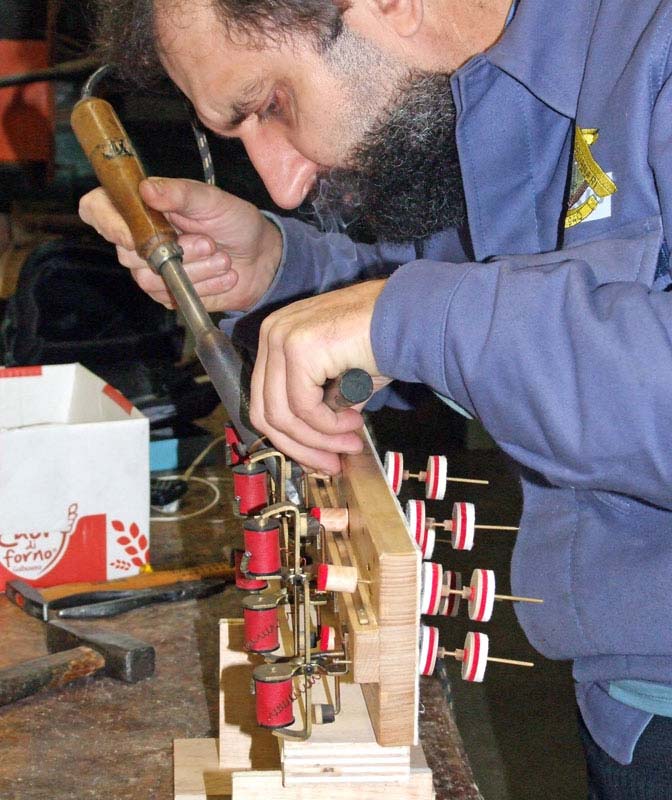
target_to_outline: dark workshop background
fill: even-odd
[[[69,114],[93,61],[86,68],[48,84],[0,90],[0,343],[4,365],[78,360],[113,383],[151,417],[154,437],[169,425],[171,432],[208,437],[218,433],[217,399],[210,388],[196,380],[200,368],[186,359],[183,333],[172,314],[150,306],[123,272],[108,264],[114,253],[100,253],[101,243],[77,220],[78,197],[96,184],[70,129]],[[187,603],[177,630],[182,650],[195,649],[196,679],[205,685],[207,700],[198,717],[181,684],[182,662],[164,667],[162,681],[173,680],[161,696],[134,690],[132,722],[115,725],[115,703],[128,703],[107,693],[96,712],[96,687],[87,688],[86,705],[77,690],[64,689],[57,699],[37,696],[0,711],[0,800],[60,800],[84,797],[167,798],[171,795],[134,785],[134,763],[127,763],[117,788],[105,784],[106,760],[96,758],[75,730],[80,714],[93,726],[110,724],[117,749],[127,738],[152,737],[151,715],[161,720],[162,737],[156,741],[155,770],[170,773],[169,741],[174,736],[213,736],[216,671],[216,619],[237,600],[232,596]],[[536,661],[534,671],[492,666],[482,686],[462,683],[456,663],[447,663],[441,675],[480,791],[485,800],[576,800],[586,795],[577,735],[569,665],[549,662],[531,651],[508,604],[500,603],[487,627],[451,620],[441,623],[443,642],[448,649],[460,645],[467,629],[482,629],[491,636],[491,654]],[[475,501],[479,520],[514,525],[521,507],[515,471],[474,422],[468,424],[427,394],[414,412],[382,411],[369,415],[378,450],[403,450],[409,465],[419,468],[430,453],[448,453],[456,472],[490,479],[492,485],[450,497]],[[201,178],[201,166],[185,108],[171,89],[139,94],[109,80],[103,93],[115,106],[151,174]],[[29,70],[68,63],[91,55],[84,0],[4,0],[0,6],[0,55],[3,42],[38,42]],[[240,146],[210,137],[219,185],[268,209],[273,207]],[[471,554],[456,554],[439,544],[436,555],[467,578],[475,566],[495,569],[500,591],[508,591],[508,568],[514,535],[483,533]],[[171,566],[202,556],[215,560],[225,540],[215,527],[201,528],[191,541],[157,537],[153,558]],[[39,628],[0,598],[5,665],[25,654],[40,636]],[[159,611],[131,612],[115,624],[120,629],[134,620],[147,636],[160,628]],[[27,71],[6,59],[0,58],[0,76]],[[91,792],[79,792],[70,772],[91,783]],[[429,507],[434,516],[451,516],[448,503]],[[74,262],[81,271],[76,292],[69,269]],[[58,757],[58,749],[67,750],[68,777]],[[136,340],[133,349],[119,340],[130,331]],[[409,487],[406,495],[420,497],[418,489]],[[65,725],[76,726],[66,737]]]

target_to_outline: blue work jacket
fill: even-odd
[[[376,305],[372,328],[373,351],[382,373],[404,381],[425,383],[478,417],[496,442],[521,465],[525,507],[511,565],[514,594],[544,598],[545,604],[517,608],[518,617],[531,643],[548,658],[573,660],[578,703],[597,744],[624,764],[652,715],[619,703],[607,694],[610,681],[629,678],[672,684],[672,300],[667,243],[672,235],[672,0],[521,0],[515,16],[496,46],[465,63],[453,76],[459,154],[468,208],[469,237],[448,230],[417,246],[357,245],[341,234],[323,234],[295,220],[280,221],[285,241],[284,260],[260,310],[369,277],[391,275]]]

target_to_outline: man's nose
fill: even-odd
[[[298,207],[303,201],[313,185],[319,168],[318,164],[304,156],[283,136],[270,134],[264,132],[241,137],[249,157],[274,202],[280,207],[288,210]]]

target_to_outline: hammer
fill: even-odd
[[[153,674],[155,663],[155,652],[152,646],[129,635],[87,627],[77,627],[54,621],[47,623],[47,645],[50,655],[24,662],[15,666],[0,670],[0,706],[25,698],[41,690],[61,687],[79,678],[101,673],[109,677],[129,683],[134,683]]]

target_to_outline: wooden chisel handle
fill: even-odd
[[[65,651],[55,653],[0,670],[0,706],[7,704],[32,695],[41,690],[61,687],[77,679],[95,674],[105,667],[105,659],[100,653],[88,647],[82,646]]]
[[[137,251],[146,261],[160,244],[177,242],[177,233],[163,215],[145,205],[138,192],[138,184],[146,177],[143,167],[123,126],[111,105],[97,96],[81,99],[75,106],[71,115],[71,124],[77,138],[92,166],[100,182],[130,229]]]
[[[151,588],[186,581],[195,581],[212,577],[220,577],[226,580],[235,580],[235,570],[226,562],[214,562],[189,568],[173,570],[161,570],[108,581],[96,582],[80,582],[45,588],[39,588],[32,587],[34,592],[38,592],[42,600],[48,602],[78,594],[94,594],[100,592]]]

